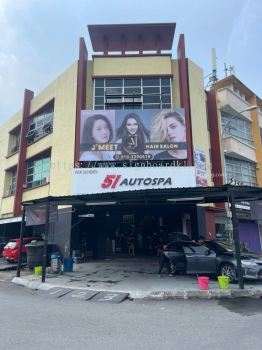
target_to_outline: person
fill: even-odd
[[[165,252],[166,246],[162,245],[158,248],[159,265],[158,276],[159,277],[161,277],[161,274],[164,267],[167,269],[169,276],[172,276],[171,265],[169,260],[165,254]]]
[[[101,114],[96,114],[86,119],[84,125],[82,135],[82,143],[91,145],[91,149],[82,153],[80,157],[80,161],[93,161],[114,160],[114,152],[110,151],[92,150],[96,144],[105,144],[110,143],[113,138],[113,129],[111,124],[107,117]]]
[[[144,126],[138,115],[134,113],[128,113],[125,117],[121,125],[117,131],[117,143],[121,144],[120,151],[117,152],[117,154],[127,155],[138,154],[138,155],[142,154],[146,154],[146,142],[148,142],[150,133],[148,129]]]
[[[128,252],[129,256],[135,256],[135,250],[134,245],[135,241],[135,237],[132,229],[130,229],[128,234],[127,239]]]
[[[183,114],[176,110],[172,109],[168,110],[163,110],[152,119],[150,134],[151,135],[150,142],[157,142],[166,143],[164,142],[173,143],[177,143],[186,142],[186,134],[185,119]],[[172,148],[156,154],[153,159],[187,159],[187,149],[172,149]]]

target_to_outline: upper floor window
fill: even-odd
[[[44,157],[35,159],[28,161],[27,166],[26,187],[27,188],[31,188],[39,186],[48,182],[49,182],[50,166],[50,156],[46,156]]]
[[[227,183],[229,183],[233,181],[233,180],[237,182],[238,183],[249,186],[257,186],[256,168],[256,164],[254,163],[238,159],[229,157],[225,157],[226,167],[226,171]]]
[[[20,125],[14,129],[13,130],[9,132],[9,136],[8,151],[8,156],[10,156],[15,153],[19,151],[20,141],[21,125]]]
[[[171,77],[145,77],[143,78],[100,78],[94,80],[94,109],[158,109],[171,108],[172,104]]]
[[[27,135],[28,144],[30,144],[36,140],[52,132],[53,130],[53,119],[54,109],[54,105],[53,102],[51,106],[46,107],[39,112],[37,114],[30,118],[29,125],[29,127]]]
[[[15,168],[6,171],[5,182],[5,195],[7,196],[14,195],[16,191],[17,173],[17,169]]]
[[[232,136],[233,136],[237,138],[241,141],[250,145],[253,145],[252,128],[251,122],[243,118],[238,117],[234,118],[233,118],[225,130],[225,135]],[[231,117],[233,116],[223,111],[221,111],[222,123],[222,128],[225,128],[224,127]]]

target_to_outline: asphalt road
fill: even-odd
[[[0,282],[0,323],[1,327],[0,348],[9,350],[24,349],[28,350],[53,349],[59,350],[66,349],[119,350],[140,349],[191,350],[204,349],[221,350],[225,348],[252,350],[261,349],[262,339],[261,325],[262,321],[262,300],[226,300],[222,301],[208,300],[199,301],[185,300],[153,301],[125,301],[120,304],[73,300],[64,298],[58,299],[48,297],[42,292],[29,290],[10,283]]]

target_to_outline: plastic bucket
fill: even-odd
[[[37,275],[41,275],[42,273],[42,266],[36,266],[34,269],[34,274]]]
[[[200,290],[208,290],[209,284],[209,277],[205,276],[198,276],[198,285]]]
[[[218,276],[218,280],[219,288],[222,289],[227,289],[229,285],[229,283],[230,281],[228,276]]]
[[[66,258],[64,261],[64,272],[72,272],[73,270],[73,262],[74,262],[73,258],[69,257],[70,258]]]

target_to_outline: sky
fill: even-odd
[[[175,59],[179,35],[183,33],[185,38],[187,57],[203,68],[205,78],[212,72],[211,48],[216,48],[218,79],[225,78],[224,63],[228,66],[235,66],[235,75],[257,95],[262,99],[262,0],[163,0],[159,1],[139,0],[126,1],[117,0],[0,0],[0,125],[22,108],[24,88],[32,90],[36,95],[74,62],[78,59],[79,38],[84,36],[90,57],[92,53],[92,47],[88,36],[87,25],[94,24],[157,23],[176,22],[176,30],[172,53]],[[205,86],[208,82],[208,76],[205,80]]]

